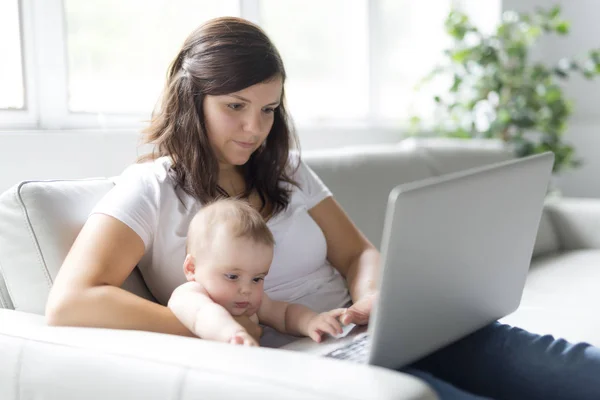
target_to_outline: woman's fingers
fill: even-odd
[[[359,325],[363,325],[368,324],[373,305],[378,295],[377,293],[372,293],[365,296],[358,301],[349,308],[340,318],[341,322],[346,325],[352,323]]]
[[[353,322],[353,313],[351,309],[348,309],[348,310],[344,312],[342,316],[340,318],[340,322],[345,325],[347,325]]]
[[[359,325],[363,325],[368,323],[369,319],[369,313],[364,311],[360,309],[356,309],[350,308],[345,314],[340,317],[340,321],[345,325],[352,323]]]
[[[335,309],[328,312],[328,315],[333,316],[331,317],[337,318],[344,314],[348,309],[346,308],[337,308],[339,309]]]

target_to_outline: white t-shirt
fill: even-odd
[[[170,158],[162,157],[154,161],[131,165],[117,178],[115,187],[108,192],[95,207],[92,212],[110,215],[126,224],[137,233],[144,242],[145,252],[138,266],[150,291],[161,304],[166,305],[174,289],[186,281],[182,268],[185,255],[185,241],[190,221],[202,205],[192,197],[179,190],[175,192],[174,181],[168,172],[171,165]],[[332,193],[308,166],[302,162],[293,177],[300,187],[293,186],[288,208],[271,218],[267,223],[275,238],[274,259],[264,284],[265,291],[272,299],[303,304],[318,312],[322,312],[335,308],[347,306],[351,299],[344,279],[326,259],[327,248],[325,238],[320,228],[307,212]],[[266,328],[261,344],[269,346],[280,346],[292,339],[277,334]]]

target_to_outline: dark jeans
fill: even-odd
[[[442,399],[473,399],[482,398],[505,399],[537,399],[600,400],[600,349],[585,343],[573,344],[561,339],[555,339],[549,335],[541,336],[513,327],[496,322],[434,353],[401,370],[422,379],[430,385]]]

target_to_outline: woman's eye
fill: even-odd
[[[238,276],[239,275],[233,274],[225,274],[225,277],[230,280],[237,280]]]
[[[263,112],[266,112],[264,113],[270,114],[274,112],[276,110],[273,108],[266,108],[268,109],[264,109]]]
[[[233,110],[241,110],[243,108],[243,104],[237,103],[231,103],[227,105],[227,107]]]

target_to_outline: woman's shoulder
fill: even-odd
[[[172,162],[169,157],[161,157],[156,159],[130,165],[118,176],[114,180],[115,186],[113,191],[120,193],[124,196],[128,196],[149,201],[157,206],[166,202],[170,199],[178,198],[181,199],[188,197],[179,190],[171,168]]]
[[[298,151],[290,152],[288,162],[286,166],[287,170],[287,175],[298,184],[301,188],[308,183],[307,180],[311,180],[316,175],[310,167],[302,158]]]
[[[172,180],[170,172],[172,163],[169,157],[161,157],[156,159],[144,162],[141,162],[129,165],[121,174],[114,179],[116,184],[134,184],[138,182],[143,184],[172,185]]]
[[[302,172],[302,168],[304,165],[300,152],[296,150],[297,151],[290,151],[288,156],[288,160],[286,166],[286,172],[288,176],[294,180],[298,180],[297,179]]]
[[[290,152],[288,160],[288,176],[297,184],[291,188],[293,194],[297,193],[302,196],[306,203],[308,208],[311,208],[326,197],[331,196],[331,193],[327,187],[320,178],[303,160],[299,152]]]

